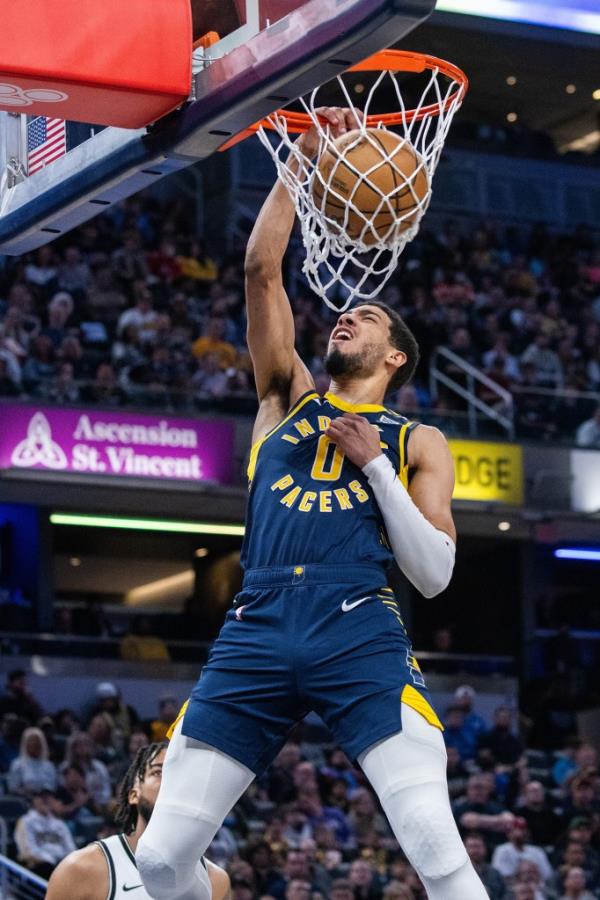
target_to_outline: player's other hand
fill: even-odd
[[[348,132],[358,128],[362,122],[364,117],[362,111],[357,109],[336,107],[320,107],[315,110],[323,129],[328,131],[331,138],[335,140]],[[319,147],[319,133],[317,127],[313,126],[305,133],[301,135],[297,142],[302,152],[307,158],[311,159],[317,154]]]
[[[377,428],[370,423],[362,416],[355,414],[348,413],[332,420],[326,434],[344,453],[351,462],[361,469],[371,461],[381,454],[380,434]]]

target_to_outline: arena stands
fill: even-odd
[[[450,787],[454,812],[470,856],[493,900],[592,900],[600,896],[600,785],[597,752],[592,746],[573,743],[553,753],[524,747],[506,710],[497,709],[493,725],[478,712],[478,696],[466,684],[457,690],[452,706],[446,711]],[[215,837],[208,856],[230,872],[233,900],[305,900],[330,897],[339,900],[424,900],[425,894],[415,874],[401,852],[365,778],[336,747],[317,741],[299,725],[269,771],[246,792]],[[2,710],[0,748],[0,814],[9,826],[8,853],[33,872],[47,878],[58,861],[75,847],[115,832],[114,816],[118,783],[139,748],[165,731],[161,719],[140,721],[135,710],[122,701],[118,685],[100,682],[84,708],[47,716],[31,692],[22,671],[11,672],[0,705]],[[176,709],[175,697],[165,697],[159,711]]]
[[[69,234],[64,243],[44,247],[28,258],[5,261],[0,278],[0,396],[66,404],[86,403],[114,407],[127,405],[187,412],[215,408],[233,412],[253,411],[255,405],[251,368],[246,348],[243,302],[243,246],[210,254],[192,234],[184,205],[166,206],[149,197],[139,198]],[[552,233],[541,223],[527,229],[500,227],[489,221],[462,227],[450,219],[434,231],[425,229],[406,251],[401,267],[382,297],[400,311],[416,333],[423,353],[416,382],[391,399],[398,409],[444,427],[449,434],[461,434],[461,401],[448,392],[431,395],[428,375],[430,359],[437,347],[447,347],[514,395],[515,436],[524,440],[561,441],[596,447],[600,446],[597,401],[600,379],[600,252],[597,237],[584,225],[567,234]],[[319,388],[325,385],[322,360],[332,316],[307,290],[298,276],[299,253],[290,252],[291,283],[299,350],[309,362]],[[497,399],[482,386],[480,398],[493,405]],[[460,377],[447,362],[448,373]]]

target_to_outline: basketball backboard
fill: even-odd
[[[33,133],[37,126],[21,113],[0,113],[0,254],[21,254],[47,243],[116,202],[128,197],[163,177],[209,156],[253,123],[304,94],[382,48],[392,45],[426,19],[434,9],[436,0],[191,0],[196,42],[209,31],[219,35],[193,51],[192,78],[189,101],[173,113],[143,129],[77,127],[66,130],[66,151],[28,175]]]

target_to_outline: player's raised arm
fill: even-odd
[[[295,339],[293,313],[283,285],[282,263],[289,241],[295,214],[294,205],[283,183],[279,179],[262,207],[249,240],[246,256],[246,296],[248,325],[247,340],[254,367],[258,396],[261,401],[272,394],[285,395],[285,403],[294,403],[293,393],[299,395],[311,386],[310,376],[295,355],[294,346]],[[355,126],[355,115],[346,109],[321,109],[318,114],[329,121],[332,135],[336,137]],[[318,145],[316,129],[312,129],[299,139],[302,151],[309,159],[316,153]]]

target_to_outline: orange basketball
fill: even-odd
[[[313,198],[320,211],[350,237],[372,247],[380,238],[391,244],[414,223],[420,210],[419,203],[428,195],[429,181],[422,157],[408,141],[385,129],[368,129],[366,134],[358,130],[352,131],[335,140],[332,148],[326,150],[319,159],[313,181]],[[352,203],[361,213],[354,211],[347,203]],[[372,222],[371,227],[365,228],[366,221]],[[400,222],[400,216],[407,216]]]

